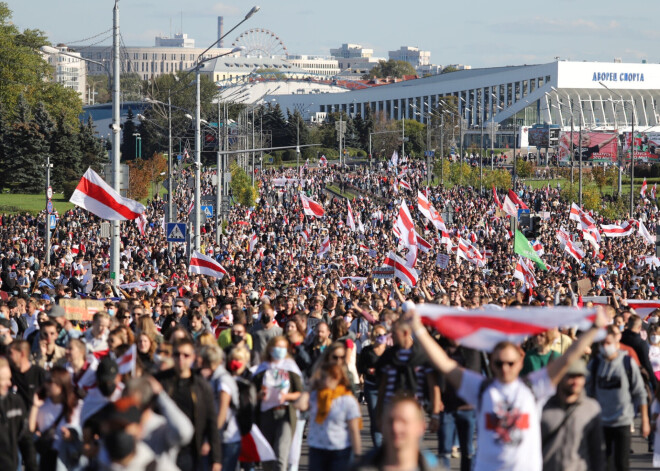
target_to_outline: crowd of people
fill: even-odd
[[[52,236],[51,265],[45,265],[45,246],[38,230],[41,216],[3,215],[0,227],[0,445],[0,465],[9,469],[181,469],[297,471],[303,445],[308,448],[307,467],[316,471],[449,469],[452,456],[460,456],[460,470],[628,470],[633,430],[648,438],[649,453],[654,450],[660,371],[660,325],[656,309],[635,310],[635,300],[652,307],[659,289],[654,245],[637,230],[592,242],[571,216],[571,205],[553,188],[533,189],[520,183],[512,196],[541,216],[529,237],[548,270],[534,269],[516,254],[510,219],[497,203],[510,193],[480,192],[471,187],[428,187],[425,163],[411,160],[392,166],[267,169],[256,175],[260,195],[254,208],[233,205],[219,238],[212,219],[202,225],[200,252],[222,265],[226,275],[215,277],[194,273],[186,244],[167,245],[164,220],[168,202],[156,198],[146,206],[146,225],[122,222],[120,271],[116,287],[109,276],[109,239],[101,237],[101,219],[78,207],[60,215]],[[467,347],[450,334],[442,335],[416,314],[420,304],[437,304],[463,311],[486,307],[507,313],[516,308],[599,307],[590,330],[564,325],[530,335],[521,345],[504,340],[488,351]],[[586,213],[595,226],[640,227],[655,235],[658,217],[656,204],[641,197],[634,213],[621,222]],[[180,222],[189,219],[193,190],[187,186],[189,169],[175,171],[175,212]],[[397,223],[403,204],[410,211],[415,233],[424,243],[413,251]],[[416,275],[406,280],[380,269],[396,253]],[[71,314],[69,299],[99,300],[103,307],[83,316]],[[417,207],[419,192],[439,211],[443,231]],[[306,211],[301,194],[320,204],[323,215],[315,218]],[[214,194],[210,169],[202,177],[204,195]],[[335,185],[354,197],[349,201],[326,188]],[[464,242],[472,248],[471,257],[458,256]],[[423,447],[423,439],[437,436],[437,446]],[[582,258],[568,253],[566,245],[582,250]],[[516,268],[523,262],[533,281]]]

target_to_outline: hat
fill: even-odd
[[[112,403],[111,402],[105,412],[104,417],[112,429],[118,427],[122,428],[132,423],[139,423],[141,417],[141,413],[136,400],[130,397],[123,397]]]
[[[200,303],[198,301],[194,300],[190,302],[190,308],[198,308],[200,307]]]
[[[51,297],[47,293],[44,293],[41,295],[41,299],[47,301],[51,301]]]
[[[566,373],[567,376],[574,375],[587,376],[588,373],[586,363],[583,359],[577,359],[570,365]]]
[[[64,308],[57,304],[53,305],[51,309],[47,311],[47,314],[49,318],[55,318],[64,317],[65,313]]]
[[[100,361],[97,368],[96,373],[96,378],[99,383],[109,383],[114,382],[116,377],[119,373],[118,366],[115,360],[114,360],[108,356],[104,356]]]

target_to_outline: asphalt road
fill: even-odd
[[[640,436],[639,420],[636,425],[636,431],[633,435],[632,444],[633,453],[630,460],[630,471],[649,470],[654,469],[652,465],[652,453],[647,453],[647,441]],[[364,453],[368,452],[371,448],[372,444],[369,432],[369,421],[366,406],[362,405],[363,419],[362,440]],[[423,443],[423,447],[435,453],[437,452],[437,440],[435,434],[427,433]],[[315,471],[308,468],[308,449],[304,440],[299,469],[301,471]],[[453,457],[451,465],[451,471],[460,470],[460,460]]]

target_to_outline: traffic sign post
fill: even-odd
[[[185,223],[173,222],[167,224],[167,242],[186,242],[186,238],[187,228]]]
[[[213,217],[214,213],[214,209],[213,205],[203,205],[205,206],[201,206],[201,207],[202,212],[207,216],[205,217],[209,218]]]
[[[48,214],[52,214],[53,212],[53,204],[51,200],[49,199],[47,203],[47,212]]]
[[[49,230],[51,230],[55,229],[57,221],[57,218],[55,214],[50,214],[48,218],[49,220]]]

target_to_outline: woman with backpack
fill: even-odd
[[[351,391],[351,387],[348,377],[341,366],[336,364],[324,364],[321,369],[319,377],[311,391],[302,395],[296,405],[302,410],[309,410],[310,414],[309,430],[307,439],[309,447],[309,468],[318,471],[343,471],[349,468],[352,458],[361,456],[362,450],[360,434],[361,422],[361,413],[359,405]]]

